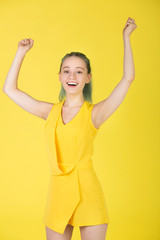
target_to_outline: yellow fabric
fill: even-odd
[[[51,175],[44,218],[44,225],[57,232],[63,234],[67,224],[70,224],[74,226],[85,226],[101,224],[110,222],[107,208],[104,196],[103,190],[95,172],[92,161],[93,147],[93,142],[98,131],[92,123],[91,117],[92,109],[94,105],[85,100],[80,110],[72,120],[66,124],[63,123],[62,116],[62,107],[65,100],[54,104],[45,123],[45,134],[46,144],[50,165]]]

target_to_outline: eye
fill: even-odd
[[[68,73],[70,71],[64,70],[64,73]],[[80,71],[78,71],[78,73],[83,73]]]

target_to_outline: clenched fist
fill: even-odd
[[[33,41],[30,37],[29,39],[25,38],[26,39],[22,39],[18,44],[18,49],[22,49],[25,53],[29,51],[33,46],[34,40]]]
[[[130,35],[137,27],[137,26],[134,19],[129,17],[127,21],[123,30],[123,36],[126,37],[130,36]]]

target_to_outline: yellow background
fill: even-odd
[[[0,50],[0,64],[1,68],[0,85],[1,90],[0,95],[1,120],[0,129],[0,187],[1,191],[0,204],[0,240],[30,240],[34,239],[42,240],[46,238],[44,226],[42,220],[45,207],[50,175],[48,161],[44,141],[43,129],[45,121],[25,111],[13,102],[2,90],[4,82],[17,50],[18,42],[25,38],[33,38],[34,46],[26,55],[19,74],[18,87],[36,99],[44,101],[57,102],[60,89],[58,74],[61,60],[64,55],[72,51],[78,51],[84,53],[90,59],[93,78],[93,103],[97,103],[108,97],[123,76],[123,59],[124,53],[122,32],[128,17],[134,18],[138,28],[131,35],[131,43],[133,52],[135,68],[135,78],[123,102],[101,127],[95,141],[93,159],[97,174],[103,187],[111,222],[108,227],[106,240],[160,240],[160,230],[159,225],[160,217],[160,163],[159,144],[160,100],[159,96],[160,88],[159,54],[160,33],[159,29],[160,21],[160,1],[135,1],[78,0],[44,1],[40,0],[34,1],[10,1],[0,1],[0,25],[1,29]],[[73,230],[73,239],[79,240],[81,235],[78,227]]]

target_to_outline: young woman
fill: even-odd
[[[124,70],[122,79],[108,97],[102,101],[96,104],[92,104],[91,68],[89,59],[82,53],[74,52],[65,55],[62,60],[59,73],[59,80],[61,83],[61,89],[58,103],[51,103],[36,100],[24,92],[18,89],[17,82],[19,71],[23,60],[26,54],[32,47],[34,42],[31,38],[22,40],[18,44],[18,49],[4,84],[3,91],[16,103],[25,110],[45,120],[45,134],[51,169],[51,177],[47,199],[46,209],[44,218],[47,240],[70,240],[72,236],[73,226],[80,226],[81,240],[105,240],[109,219],[108,213],[102,188],[92,164],[93,142],[97,132],[100,127],[118,107],[122,102],[135,76],[133,57],[130,42],[130,35],[137,26],[134,19],[128,18],[123,30],[124,50]]]

